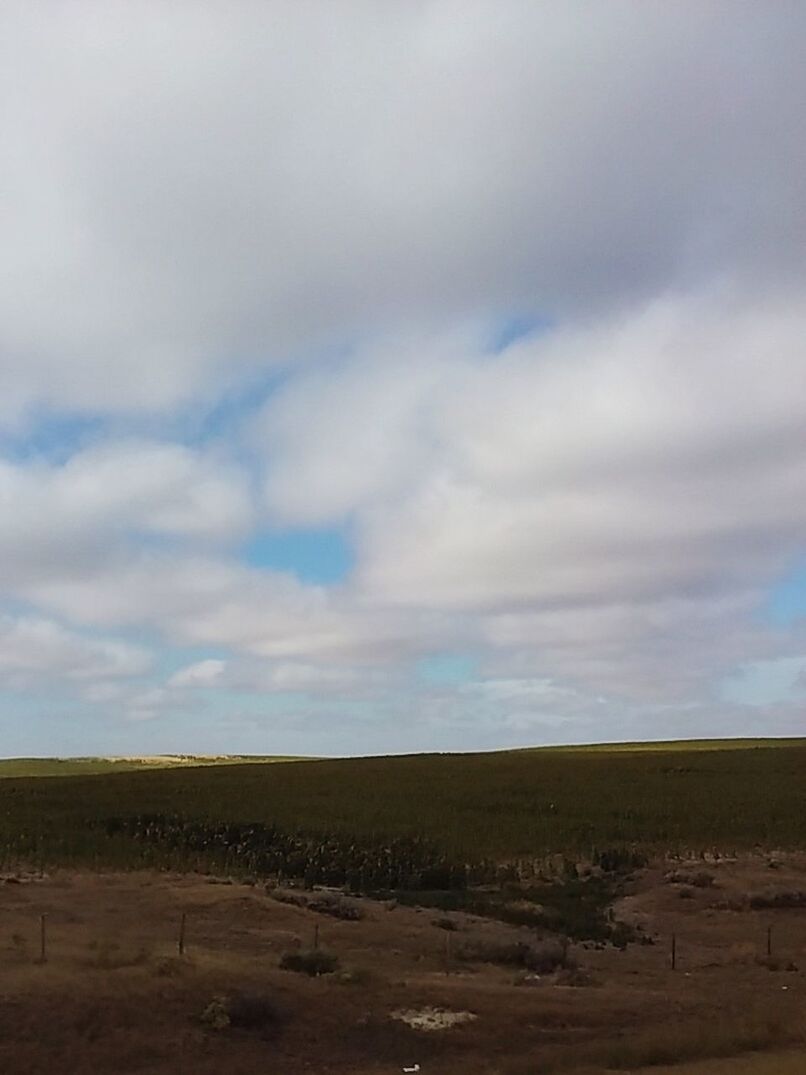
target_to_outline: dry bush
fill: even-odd
[[[740,912],[746,911],[750,905],[746,897],[733,897],[716,901],[710,905],[712,910]]]
[[[714,886],[715,881],[715,877],[712,873],[703,870],[694,872],[688,871],[673,871],[667,874],[665,878],[666,883],[671,884],[678,884],[700,888],[710,888]]]
[[[749,904],[752,909],[781,909],[806,908],[806,891],[800,890],[792,890],[788,891],[771,891],[753,894],[749,898]]]
[[[338,969],[339,961],[336,955],[324,949],[306,949],[285,953],[281,958],[279,965],[281,969],[304,973],[312,977],[333,973]]]
[[[482,962],[505,966],[511,966],[541,974],[549,973],[559,968],[571,968],[574,964],[572,958],[569,954],[567,944],[559,941],[547,941],[530,944],[525,942],[503,943],[481,942],[468,944],[457,953],[459,959],[468,962]]]
[[[797,972],[799,967],[791,960],[770,956],[756,957],[756,963],[767,968],[768,970],[776,972],[782,971],[791,972]]]
[[[340,985],[361,986],[365,986],[370,984],[374,981],[374,977],[371,972],[363,968],[351,967],[337,972],[335,979]]]
[[[459,927],[455,920],[447,917],[441,917],[432,921],[432,925],[440,929],[451,932],[458,931]]]
[[[9,947],[12,957],[15,962],[21,962],[29,959],[29,948],[28,939],[20,933],[15,932],[11,935]]]
[[[339,896],[327,895],[326,896],[310,898],[305,905],[309,910],[345,921],[357,921],[364,918],[364,910],[356,902]]]
[[[202,1023],[214,1030],[223,1030],[231,1028],[264,1031],[276,1028],[280,1020],[279,1011],[271,1000],[263,995],[238,992],[214,997],[201,1014],[200,1019]]]
[[[347,921],[358,921],[364,917],[364,910],[358,903],[342,896],[331,894],[311,895],[287,889],[273,888],[266,892],[279,902],[309,910],[321,914]]]
[[[659,1065],[671,1065],[692,1060],[734,1056],[744,1053],[780,1047],[793,1039],[781,1020],[776,1014],[749,1014],[744,1016],[722,1017],[718,1020],[704,1021],[694,1024],[660,1026],[630,1033],[611,1041],[591,1046],[584,1058],[586,1062],[604,1064],[608,1069],[628,1070]]]
[[[165,956],[158,958],[153,964],[152,971],[155,977],[170,978],[174,978],[182,975],[188,965],[188,961],[186,957],[182,958],[174,956]]]
[[[587,971],[577,967],[564,969],[559,971],[556,978],[556,985],[578,988],[598,986],[600,983]]]
[[[267,887],[266,891],[275,901],[285,904],[300,907],[307,907],[308,901],[306,896],[302,893],[287,889],[276,887],[270,889]]]
[[[86,961],[87,965],[97,969],[114,970],[143,965],[148,961],[149,955],[148,951],[142,946],[132,949],[123,948],[116,942],[106,939],[99,941],[94,941],[89,944],[90,954]]]

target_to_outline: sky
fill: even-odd
[[[806,9],[801,0],[605,0],[420,0],[228,3],[0,0],[0,755],[215,753],[363,754],[642,739],[804,734],[806,725]]]

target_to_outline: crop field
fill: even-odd
[[[260,855],[278,844],[295,847],[297,871],[304,873],[306,855],[352,856],[344,867],[363,868],[357,846],[374,862],[393,845],[419,868],[539,859],[554,856],[595,859],[597,855],[676,853],[806,847],[806,740],[745,743],[661,744],[641,751],[626,747],[531,750],[465,755],[434,755],[306,761],[269,765],[261,762],[107,771],[91,775],[10,777],[0,781],[0,850],[5,860],[125,865],[225,867],[235,872],[259,869]]]

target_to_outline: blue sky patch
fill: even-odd
[[[416,676],[422,682],[433,685],[446,686],[454,686],[466,682],[474,676],[477,661],[471,656],[464,654],[438,654],[420,659],[416,665]]]
[[[490,340],[490,348],[493,353],[499,353],[520,340],[535,333],[546,331],[551,327],[552,322],[547,318],[529,314],[514,314],[496,321],[493,327]]]
[[[792,657],[754,662],[744,665],[722,683],[720,694],[723,700],[737,705],[764,706],[795,701],[806,696],[806,684],[803,679],[806,674],[806,658]]]
[[[255,567],[293,573],[306,582],[326,585],[341,582],[346,578],[354,564],[354,555],[344,533],[336,528],[264,532],[251,540],[242,551],[242,557],[246,562]]]
[[[806,563],[801,563],[797,568],[775,585],[769,595],[765,610],[767,618],[777,626],[789,626],[799,619],[806,617]]]
[[[18,436],[10,434],[0,440],[0,453],[10,460],[20,462],[39,459],[55,464],[63,463],[99,435],[104,428],[104,424],[99,418],[66,414],[62,415],[45,411],[32,416],[30,422]]]

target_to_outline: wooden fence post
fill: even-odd
[[[671,943],[671,969],[674,970],[676,969],[676,934],[673,933]]]
[[[40,962],[45,963],[47,958],[46,947],[46,914],[42,913],[40,917]]]
[[[314,950],[318,950],[319,946],[319,925],[317,922],[314,927],[314,935],[313,946]]]
[[[770,924],[767,929],[767,956],[770,957],[772,956],[772,927]]]
[[[184,911],[181,916],[178,943],[178,951],[180,956],[184,955],[185,947],[186,914]]]

